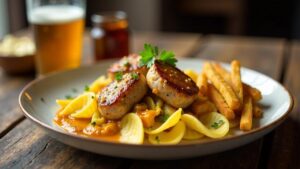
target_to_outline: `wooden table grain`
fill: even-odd
[[[300,42],[274,38],[261,38],[230,36],[211,35],[203,36],[198,34],[180,33],[134,32],[132,36],[131,50],[134,52],[141,50],[144,42],[156,44],[160,47],[172,50],[180,57],[193,57],[207,59],[211,59],[228,62],[234,59],[240,60],[243,66],[259,71],[275,79],[285,85],[292,93],[296,101],[295,107],[289,118],[275,130],[266,136],[242,147],[216,154],[188,159],[161,161],[152,161],[128,159],[104,156],[80,150],[69,146],[59,142],[49,136],[27,119],[25,119],[18,105],[17,99],[19,93],[26,83],[34,79],[34,75],[20,76],[7,76],[0,68],[0,164],[0,168],[89,168],[118,169],[123,168],[127,169],[176,168],[235,168],[255,169],[258,168],[300,168],[300,161],[298,160],[300,151],[300,138],[299,134],[300,128],[300,110],[296,103],[300,98],[300,81],[298,77],[300,58]],[[92,64],[92,43],[90,37],[85,35],[84,44],[84,53],[83,64]]]

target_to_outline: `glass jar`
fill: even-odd
[[[104,59],[117,58],[129,55],[129,34],[127,16],[125,12],[119,11],[115,11],[113,12],[104,12],[92,15],[92,19],[93,27],[91,31],[91,36],[93,40],[94,48],[94,57],[96,61]]]

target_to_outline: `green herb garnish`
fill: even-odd
[[[88,85],[85,85],[84,91],[88,92],[90,89]]]
[[[133,72],[132,74],[131,72],[131,77],[136,80],[140,77],[139,76],[137,73]]]
[[[122,72],[116,72],[115,75],[115,79],[118,81],[122,80],[123,74]]]
[[[65,98],[69,100],[73,99],[75,97],[69,96],[71,95],[66,95]]]
[[[90,123],[92,124],[90,125],[95,126],[96,124],[96,122],[94,121]]]
[[[223,125],[224,123],[224,121],[222,120],[217,121],[219,122],[214,122],[211,126],[212,128],[217,129]]]
[[[154,63],[155,59],[158,55],[158,48],[157,46],[153,46],[150,44],[144,44],[144,50],[140,52],[141,57],[140,60],[140,65],[142,66],[147,65],[148,68]]]
[[[175,57],[174,53],[170,51],[167,51],[163,50],[160,55],[160,56],[159,60],[163,61],[163,62],[173,66],[176,66],[177,59]]]
[[[168,51],[164,50],[159,54],[159,50],[157,46],[153,46],[150,44],[144,44],[144,50],[141,52],[140,53],[141,56],[140,61],[140,66],[144,66],[145,64],[149,69],[153,64],[155,60],[157,60],[161,61],[172,66],[176,66],[177,59],[176,59],[174,54],[172,51]]]
[[[157,120],[161,123],[165,123],[163,122],[167,121],[167,119],[168,119],[170,115],[165,113],[160,115],[157,117]]]

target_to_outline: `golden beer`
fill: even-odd
[[[44,7],[40,7],[31,12],[30,21],[33,27],[34,35],[36,46],[36,54],[35,58],[37,70],[40,75],[43,75],[52,72],[64,70],[78,67],[80,65],[82,48],[82,43],[84,24],[84,20],[83,18],[84,14],[83,9],[78,7],[66,6],[48,6]]]

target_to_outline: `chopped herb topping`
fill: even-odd
[[[72,92],[77,93],[78,91],[75,87],[74,89],[73,87]]]
[[[90,123],[92,124],[90,125],[95,126],[96,124],[96,122],[94,121]]]
[[[167,120],[169,117],[169,115],[165,113],[160,115],[157,117],[157,119],[160,123],[164,123],[166,120],[167,122]]]
[[[41,97],[40,100],[45,103],[45,101],[43,97]]]
[[[214,122],[211,126],[212,128],[217,129],[223,125],[224,123],[224,121],[222,120],[217,121],[219,122]]]
[[[155,139],[157,142],[158,143],[160,143],[160,139],[159,136],[156,136]]]
[[[159,50],[157,46],[153,46],[150,44],[144,44],[144,50],[141,52],[140,53],[141,57],[140,60],[140,66],[142,66],[146,65],[148,68],[152,66],[155,60],[158,60],[170,65],[175,66],[176,66],[177,59],[176,59],[174,54],[172,51],[168,51],[164,50],[159,54]]]
[[[133,72],[132,74],[131,72],[131,77],[136,80],[140,77],[139,76],[137,73]]]
[[[96,97],[92,96],[90,97],[93,99]]]
[[[122,72],[116,72],[115,75],[115,79],[118,81],[122,80],[123,74]]]
[[[73,99],[75,97],[69,96],[71,95],[66,95],[65,98],[69,100]]]
[[[84,91],[88,92],[90,89],[88,85],[85,85]]]

